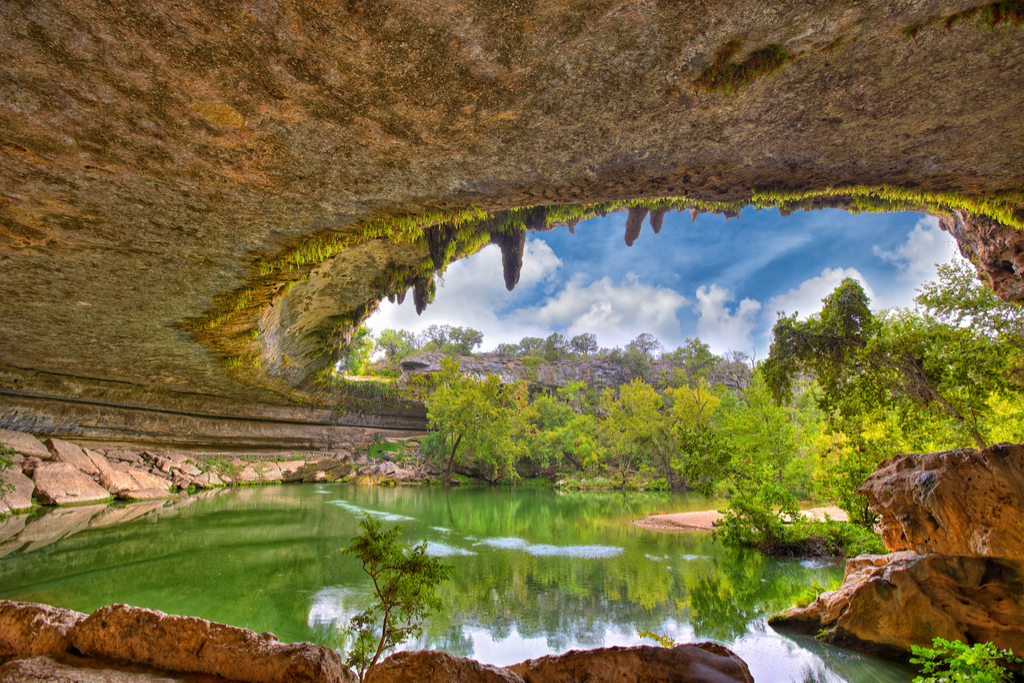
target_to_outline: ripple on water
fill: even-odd
[[[532,544],[522,539],[515,537],[486,538],[475,545],[484,545],[503,550],[520,550],[531,555],[541,557],[565,557],[583,559],[598,559],[614,557],[622,554],[623,549],[618,547],[598,545],[572,546],[559,546],[544,544]]]
[[[359,507],[346,501],[338,500],[326,501],[330,504],[341,507],[357,515],[365,513],[384,521],[414,521],[414,518],[393,513],[377,511]]]
[[[465,556],[474,556],[478,554],[466,549],[450,546],[443,543],[432,541],[427,541],[426,555],[434,557]]]

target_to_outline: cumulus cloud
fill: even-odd
[[[607,277],[588,283],[585,274],[575,273],[564,288],[539,306],[521,309],[509,317],[510,321],[520,324],[531,323],[565,331],[567,336],[588,332],[595,333],[603,345],[622,345],[634,338],[641,331],[651,332],[667,345],[677,343],[681,338],[677,311],[688,302],[686,298],[672,289],[641,284],[634,273],[627,273],[620,284]]]
[[[725,304],[734,300],[732,292],[715,284],[708,286],[700,286],[696,292],[697,303],[693,306],[699,317],[697,323],[697,333],[700,339],[710,346],[717,354],[730,350],[743,350],[751,347],[751,335],[757,323],[761,304],[755,300],[745,297],[733,311]]]
[[[800,320],[804,320],[809,316],[822,310],[822,299],[829,294],[846,278],[853,278],[861,284],[869,298],[874,300],[875,294],[862,274],[855,268],[825,268],[820,275],[803,281],[799,286],[770,299],[766,307],[772,323],[777,319],[779,310],[789,315],[798,312]]]
[[[935,263],[947,263],[956,253],[952,238],[938,227],[938,219],[932,216],[921,217],[905,242],[892,250],[884,250],[875,244],[873,253],[885,261],[893,264],[899,269],[899,281],[916,283],[934,279],[936,275]]]
[[[524,335],[540,336],[546,329],[538,325],[525,325],[521,330],[509,330],[507,324],[501,320],[499,314],[521,301],[535,288],[551,281],[563,263],[544,241],[528,239],[519,283],[513,292],[508,292],[504,285],[500,249],[492,245],[473,256],[450,265],[443,278],[443,285],[438,288],[434,303],[430,304],[422,315],[417,316],[410,292],[402,306],[383,301],[378,311],[369,318],[367,324],[375,333],[386,328],[403,329],[418,332],[433,324],[471,327],[484,333],[484,344],[488,349],[503,341],[517,341]]]

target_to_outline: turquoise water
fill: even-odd
[[[446,610],[428,623],[417,647],[430,647],[500,665],[570,649],[642,643],[636,629],[666,634],[679,642],[712,639],[728,645],[749,663],[757,681],[910,681],[912,670],[774,631],[764,620],[787,606],[814,581],[833,586],[843,577],[841,562],[778,560],[753,551],[724,548],[703,532],[664,534],[635,527],[629,521],[659,510],[676,511],[708,507],[702,498],[608,494],[561,494],[547,490],[372,488],[337,485],[289,485],[209,492],[175,502],[46,511],[29,519],[25,529],[0,545],[0,598],[42,602],[87,612],[109,603],[120,602],[272,632],[285,641],[337,642],[337,627],[370,604],[370,586],[356,561],[338,552],[356,534],[363,511],[403,527],[403,541],[428,543],[428,551],[455,567],[441,593]]]

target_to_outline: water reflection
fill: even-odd
[[[427,541],[428,552],[457,567],[450,581],[441,587],[445,615],[428,623],[417,647],[433,647],[501,665],[568,649],[641,643],[636,629],[662,633],[681,642],[713,638],[730,646],[748,661],[758,681],[910,681],[908,670],[810,641],[781,636],[765,625],[765,617],[789,605],[813,580],[826,585],[841,578],[842,566],[833,562],[778,561],[755,552],[723,548],[703,533],[659,534],[629,524],[650,510],[696,508],[706,503],[700,499],[496,490],[380,489],[325,485],[295,485],[207,493],[176,501],[49,511],[0,523],[0,597],[44,602],[87,612],[111,602],[124,602],[274,632],[284,640],[309,640],[336,645],[339,627],[368,605],[371,587],[355,561],[337,552],[357,531],[363,510],[386,522],[400,521],[406,542]]]

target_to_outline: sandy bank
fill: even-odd
[[[666,532],[699,530],[704,531],[711,531],[723,515],[715,510],[653,515],[633,521],[634,525],[649,529]],[[814,519],[824,520],[826,514],[835,521],[848,521],[848,515],[836,506],[828,506],[807,509],[801,511],[804,516]]]

